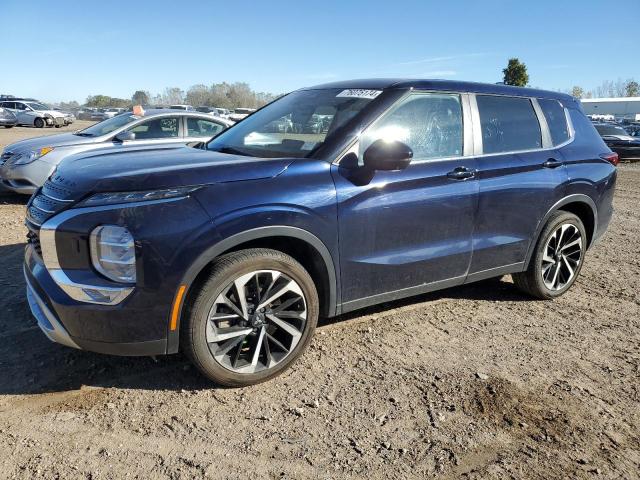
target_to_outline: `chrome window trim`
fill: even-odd
[[[530,100],[534,110],[535,114],[537,117],[541,133],[541,140],[543,148],[548,148],[553,147],[553,142],[551,138],[550,130],[545,116],[538,102],[537,98],[531,98]]]

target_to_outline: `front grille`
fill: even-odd
[[[25,223],[28,229],[27,237],[27,241],[34,249],[37,255],[41,257],[41,248],[39,236],[40,227],[47,220],[63,210],[71,206],[75,201],[71,198],[72,192],[66,188],[47,180],[43,186],[32,196],[27,205],[27,211]]]

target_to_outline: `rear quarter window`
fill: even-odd
[[[476,97],[480,118],[483,146],[483,153],[488,154],[537,149],[542,148],[542,137],[539,123],[531,102],[529,98],[486,95],[477,95]]]
[[[570,135],[569,128],[567,122],[564,108],[562,106],[557,100],[549,99],[538,99],[538,102],[543,112],[549,128],[552,141],[554,146],[560,145],[570,139]]]

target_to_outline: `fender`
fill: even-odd
[[[329,303],[328,308],[329,316],[333,316],[337,313],[337,278],[332,256],[323,242],[313,234],[304,229],[288,226],[266,226],[252,229],[230,236],[210,247],[195,260],[183,276],[179,284],[188,286],[183,298],[186,298],[197,275],[212,261],[224,252],[246,242],[263,238],[278,236],[291,237],[305,241],[317,250],[324,262],[328,274],[329,284]],[[178,325],[176,329],[168,332],[167,345],[167,354],[178,352],[180,324],[184,306],[183,302],[178,313]]]
[[[589,248],[593,243],[593,239],[597,238],[597,206],[591,197],[583,194],[571,194],[561,199],[551,207],[539,223],[533,237],[535,240],[530,243],[526,256],[524,270],[526,270],[532,257],[540,235],[550,216],[564,205],[576,202],[581,202],[587,204],[590,208],[593,216],[594,224],[594,230],[591,237],[591,241],[587,248]]]

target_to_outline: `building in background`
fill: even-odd
[[[596,118],[608,118],[621,120],[640,121],[640,97],[622,97],[618,98],[601,98],[581,99],[582,106],[586,114],[590,116],[597,116]]]

